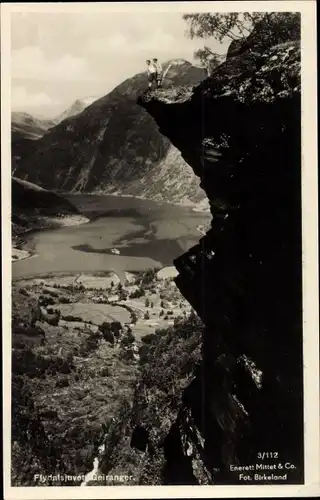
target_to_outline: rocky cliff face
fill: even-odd
[[[195,203],[204,198],[204,194],[195,178],[191,167],[181,158],[180,154],[159,131],[153,120],[137,103],[137,98],[147,86],[147,76],[146,72],[128,79],[107,95],[88,106],[82,113],[64,120],[38,141],[35,151],[25,160],[20,162],[15,175],[40,185],[48,189],[55,189],[74,192],[92,192],[129,194],[174,202],[188,202]],[[164,83],[165,88],[188,84],[196,85],[205,77],[204,71],[183,60],[172,61]]]
[[[263,52],[251,50],[229,59],[215,70],[214,74],[195,88],[182,87],[143,93],[138,102],[154,118],[160,130],[181,153],[184,159],[193,169],[209,199],[212,216],[211,228],[195,247],[174,262],[179,273],[175,282],[205,324],[203,339],[203,362],[194,380],[184,392],[184,407],[166,440],[167,482],[172,484],[178,476],[181,482],[238,483],[240,474],[230,472],[230,466],[262,463],[257,454],[262,451],[275,451],[282,462],[290,461],[296,468],[289,477],[293,483],[303,480],[302,303],[301,222],[300,76],[300,43],[290,41],[272,47]],[[189,475],[199,463],[205,472],[200,480]],[[185,445],[192,442],[194,452],[187,453]]]

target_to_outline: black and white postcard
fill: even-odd
[[[320,493],[319,470],[319,364],[317,194],[316,4],[313,0],[298,1],[222,2],[7,3],[1,5],[2,101],[2,229],[4,412],[4,471],[6,500],[45,499],[283,497],[316,496]]]

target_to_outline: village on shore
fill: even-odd
[[[137,273],[125,272],[122,280],[114,273],[99,273],[95,275],[86,274],[27,279],[17,281],[16,285],[24,295],[31,295],[37,302],[37,306],[32,311],[31,324],[36,325],[43,325],[59,326],[66,329],[89,330],[93,332],[101,331],[101,325],[106,324],[119,325],[112,327],[119,331],[130,331],[138,343],[144,335],[155,332],[155,330],[173,325],[176,318],[185,317],[190,314],[191,308],[189,304],[180,293],[175,284],[174,279],[177,274],[176,269],[172,266],[161,269],[150,269],[146,271]],[[26,332],[26,328],[12,333],[17,341],[21,334],[25,343],[32,344],[38,341],[30,328]]]

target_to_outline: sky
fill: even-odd
[[[225,53],[228,45],[221,45],[213,39],[207,40],[191,40],[186,37],[187,24],[182,18],[182,14],[175,12],[90,12],[15,12],[11,13],[11,94],[12,110],[28,112],[35,116],[49,118],[56,116],[69,107],[78,98],[103,96],[124,80],[146,69],[145,59],[156,57],[162,62],[173,58],[183,58],[193,63],[193,52],[207,43],[215,52]]]

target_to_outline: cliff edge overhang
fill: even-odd
[[[228,59],[214,70],[212,75],[197,86],[148,91],[139,97],[138,103],[153,116],[161,131],[180,151],[184,159],[192,167],[209,199],[212,216],[211,228],[195,247],[176,259],[174,263],[180,273],[175,282],[206,325],[203,342],[203,367],[188,391],[187,404],[191,410],[195,425],[204,438],[204,461],[208,471],[218,467],[220,475],[217,481],[222,481],[231,463],[251,463],[259,449],[276,449],[289,459],[302,463],[301,448],[296,441],[302,440],[302,337],[301,304],[302,290],[301,263],[301,179],[300,42],[289,41],[272,47],[261,53],[252,49]]]

